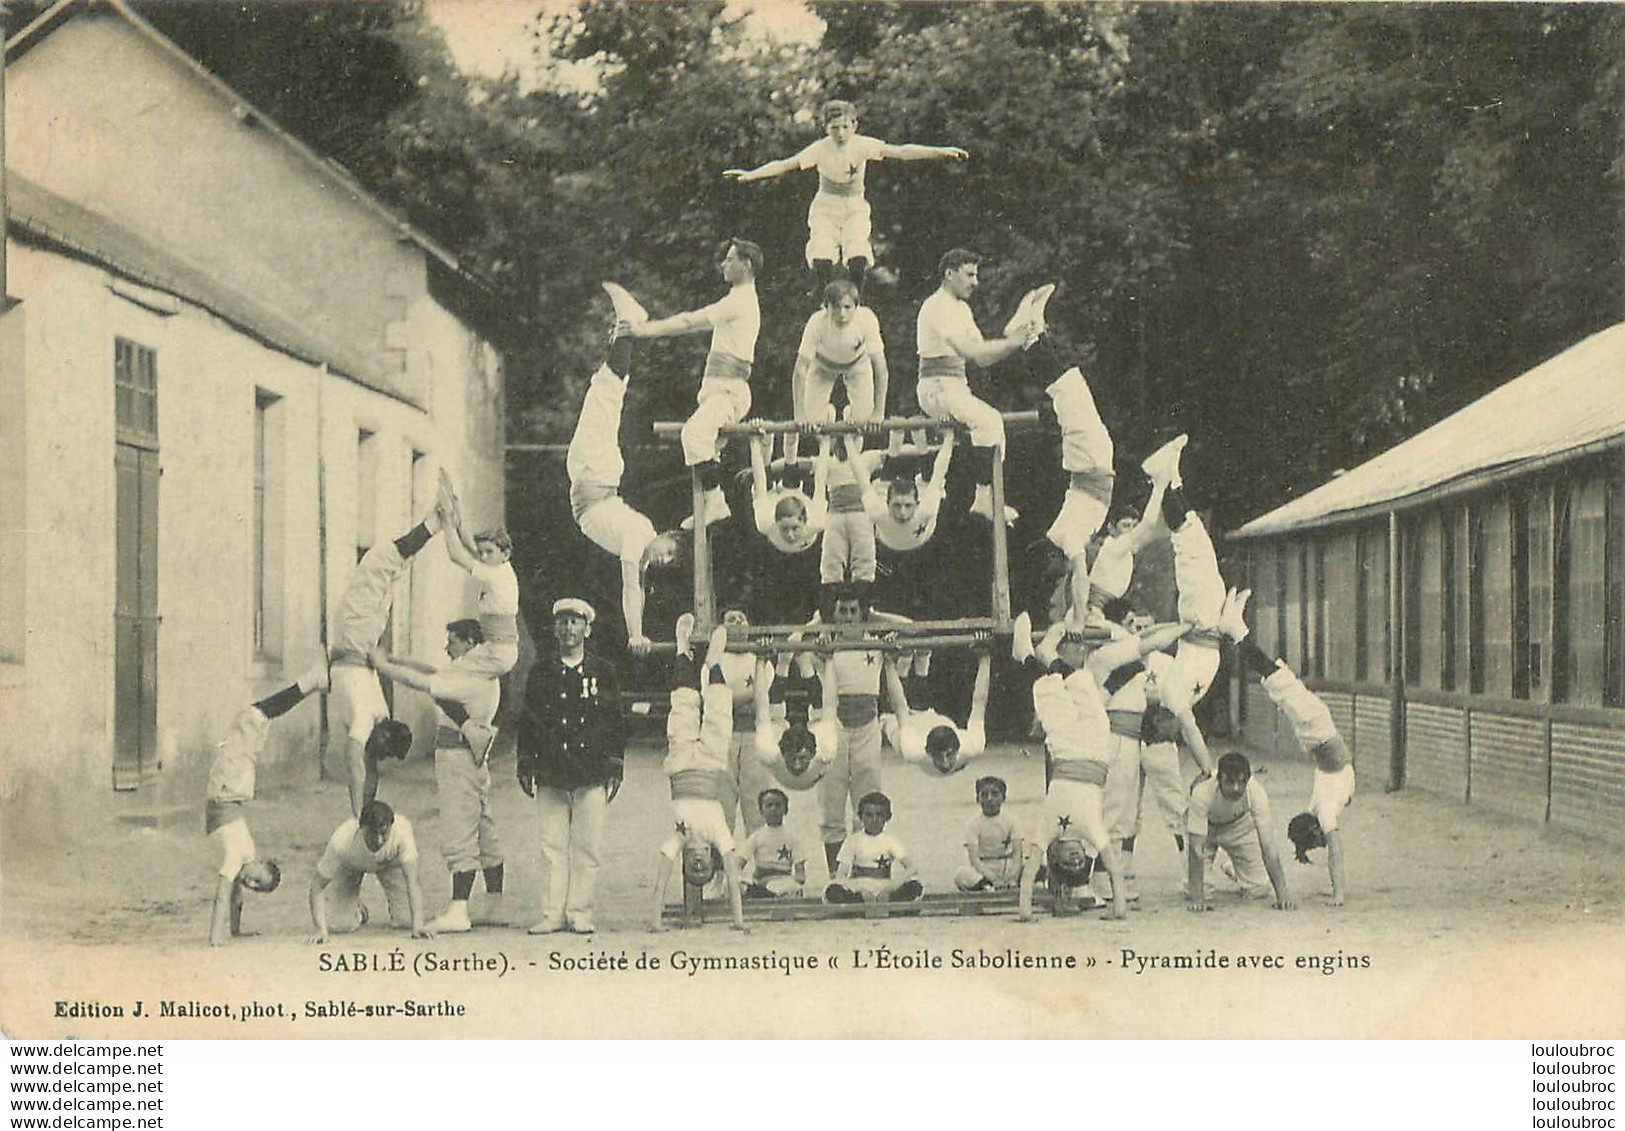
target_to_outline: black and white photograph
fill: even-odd
[[[1609,1040],[1625,1015],[1625,7],[1612,4],[857,2],[853,0],[5,0],[0,145],[0,1030],[12,1041],[510,1038]]]

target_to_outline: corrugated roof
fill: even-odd
[[[13,172],[7,179],[7,209],[15,238],[37,242],[94,263],[134,281],[188,301],[207,310],[268,345],[313,364],[326,364],[334,371],[398,399],[403,399],[359,353],[327,338],[261,300],[242,293],[222,283],[206,269],[155,244],[123,226],[45,190]]]
[[[1299,498],[1243,525],[1231,537],[1247,538],[1336,523],[1469,490],[1498,476],[1625,444],[1625,322],[1596,333],[1406,441]]]

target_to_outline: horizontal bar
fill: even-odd
[[[991,617],[969,617],[963,618],[936,620],[919,620],[896,622],[871,622],[864,626],[868,631],[913,635],[932,632],[953,632],[967,630],[997,631],[997,626]],[[742,631],[748,638],[773,637],[795,633],[809,634],[829,631],[833,625],[827,623],[810,625],[798,624],[747,625]],[[834,625],[837,630],[846,626]]]
[[[956,421],[921,416],[886,418],[872,425],[862,425],[843,421],[811,422],[756,420],[720,427],[720,434],[727,436],[747,436],[761,434],[794,433],[813,435],[860,434],[878,429],[888,431],[953,428],[963,431],[968,427]],[[1006,427],[1037,424],[1040,418],[1036,409],[1001,413]],[[654,436],[674,439],[680,435],[684,423],[672,421],[657,421],[652,425]]]
[[[794,643],[778,641],[730,640],[726,650],[731,653],[776,655],[784,653],[810,653],[822,655],[832,653],[858,651],[889,652],[911,652],[928,648],[958,647],[992,643],[986,637],[969,634],[942,634],[911,637],[905,640],[880,640],[862,637],[837,637],[833,640],[816,636]]]

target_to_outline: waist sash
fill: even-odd
[[[1111,733],[1141,741],[1143,735],[1142,724],[1143,712],[1117,709],[1107,709]]]
[[[603,501],[617,497],[620,492],[617,487],[607,485],[589,484],[571,484],[569,492],[570,505],[573,517],[578,522],[594,506]]]
[[[1109,505],[1113,496],[1115,474],[1109,470],[1096,469],[1084,471],[1075,471],[1070,473],[1070,488],[1084,493]]]
[[[956,354],[936,357],[920,357],[919,379],[936,378],[949,378],[966,380],[966,366],[963,358]]]
[[[751,364],[719,350],[713,350],[707,355],[702,380],[723,380],[732,379],[746,381],[750,378],[752,370]]]
[[[478,620],[487,643],[497,644],[506,643],[517,643],[518,635],[517,616],[497,613],[486,613],[478,615]]]
[[[842,694],[838,695],[836,710],[838,723],[844,727],[853,728],[868,725],[878,718],[878,696],[866,694]]]
[[[1069,759],[1052,762],[1052,780],[1064,780],[1101,786],[1106,783],[1108,766],[1104,763],[1094,760]]]
[[[856,484],[842,483],[828,488],[828,512],[833,513],[860,513],[864,511],[862,489]]]
[[[847,182],[839,182],[829,179],[820,172],[819,194],[846,198],[851,197],[858,197],[863,195],[863,183],[856,178]]]
[[[705,770],[682,770],[670,776],[670,794],[673,801],[690,799],[720,801],[723,775],[722,771]]]

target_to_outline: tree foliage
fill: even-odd
[[[978,312],[992,329],[1028,285],[1059,281],[1050,316],[1058,342],[1084,360],[1126,465],[1174,430],[1191,432],[1190,469],[1228,526],[1369,456],[1621,315],[1623,11],[1613,5],[1212,5],[813,3],[827,30],[816,45],[755,35],[718,0],[681,4],[587,0],[565,16],[537,16],[536,45],[554,59],[592,66],[597,83],[536,89],[459,74],[415,5],[153,5],[150,18],[290,128],[348,165],[383,197],[476,264],[510,297],[517,329],[508,385],[516,438],[563,440],[607,323],[597,280],[619,278],[663,314],[718,296],[716,244],[737,233],[767,249],[756,397],[761,412],[785,413],[794,346],[811,305],[802,257],[809,174],[738,186],[720,171],[794,153],[819,135],[815,110],[829,96],[858,102],[864,131],[891,141],[963,145],[971,162],[877,166],[869,177],[878,252],[899,282],[872,288],[901,401],[912,393],[913,315],[941,251],[962,244],[990,255]],[[684,414],[702,343],[681,341],[647,350],[650,379],[633,384],[633,421]],[[1036,395],[1016,363],[983,382],[990,399],[1023,406]],[[1040,448],[1015,489],[1037,513],[1055,505]]]

